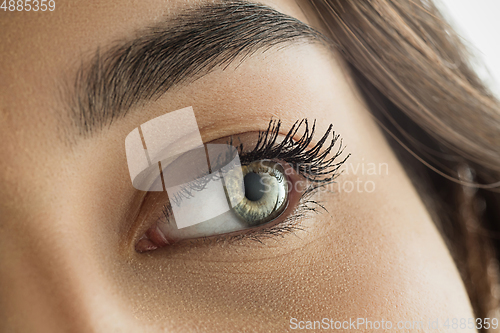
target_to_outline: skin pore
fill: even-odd
[[[74,332],[203,331],[287,331],[292,317],[301,320],[365,318],[375,321],[423,321],[473,317],[469,301],[454,263],[418,196],[356,90],[341,60],[321,43],[299,43],[255,53],[242,62],[237,61],[189,83],[176,85],[157,99],[134,107],[128,115],[105,128],[98,135],[68,143],[67,137],[73,130],[61,86],[72,81],[83,60],[90,58],[95,50],[133,34],[137,31],[209,1],[148,1],[128,2],[58,1],[55,12],[0,12],[0,176],[0,331]],[[130,182],[124,146],[125,136],[139,125],[158,116],[192,105],[204,143],[235,135],[266,130],[271,118],[282,120],[283,135],[299,119],[317,120],[317,141],[331,123],[352,155],[347,163],[349,170],[339,177],[340,193],[321,193],[316,196],[328,210],[301,221],[303,230],[259,243],[246,239],[235,243],[185,244],[140,254],[134,248],[143,227],[135,220],[144,196]],[[305,3],[282,0],[267,0],[262,3],[321,30]],[[368,163],[387,164],[387,171],[367,174]],[[360,191],[341,186],[347,182],[361,182]]]

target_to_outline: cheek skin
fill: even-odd
[[[49,78],[58,77],[60,68],[73,68],[82,50],[93,50],[96,39],[102,44],[163,14],[155,0],[134,4],[142,10],[132,11],[117,2],[97,7],[97,2],[74,3],[74,12],[66,2],[45,22],[24,30],[14,21],[0,21],[5,30],[10,29],[9,41],[23,40],[27,43],[0,43],[0,54],[11,54],[0,58],[0,65],[7,80],[0,80],[0,143],[0,184],[0,286],[10,286],[0,291],[0,324],[35,332],[43,323],[49,332],[64,331],[194,331],[279,331],[287,331],[291,316],[302,320],[320,320],[324,317],[342,320],[359,317],[375,320],[420,320],[473,317],[461,280],[443,243],[413,188],[369,114],[342,67],[328,52],[317,47],[303,46],[257,54],[237,68],[232,65],[224,72],[218,70],[186,87],[177,88],[96,138],[69,152],[66,146],[58,146],[58,119],[53,114],[57,101]],[[226,244],[173,247],[145,255],[136,253],[127,235],[137,199],[131,189],[123,144],[125,136],[139,124],[160,115],[190,105],[194,107],[204,142],[239,133],[266,129],[271,117],[283,120],[283,129],[287,129],[299,118],[317,119],[317,134],[321,135],[332,122],[352,155],[348,162],[355,168],[363,163],[388,164],[388,173],[369,174],[351,171],[338,179],[339,184],[374,181],[374,192],[322,193],[317,196],[329,211],[302,222],[306,231],[260,244],[249,242]],[[275,0],[271,5],[301,19],[304,15],[287,0]],[[170,1],[172,12],[181,3]],[[44,16],[33,16],[35,24]],[[83,34],[86,26],[96,27]],[[36,31],[46,31],[42,37]]]
[[[129,265],[119,266],[120,273],[109,277],[113,285],[122,287],[117,292],[132,302],[135,315],[144,320],[158,323],[178,318],[183,322],[195,322],[208,329],[226,329],[232,325],[254,327],[262,323],[262,329],[271,325],[280,330],[287,326],[291,316],[305,320],[317,318],[366,318],[390,320],[428,320],[437,318],[472,317],[471,310],[459,276],[442,241],[409,181],[358,97],[344,81],[343,74],[338,65],[322,52],[300,50],[288,56],[273,55],[248,61],[240,66],[237,71],[217,72],[207,78],[160,100],[148,109],[153,113],[193,105],[205,141],[230,134],[265,128],[271,113],[289,123],[306,116],[310,119],[320,119],[318,135],[332,122],[348,144],[347,151],[351,152],[351,174],[341,175],[339,182],[371,181],[376,185],[374,191],[331,194],[321,193],[320,198],[330,211],[303,222],[307,231],[278,240],[271,240],[262,245],[251,243],[196,247],[184,246],[160,250],[147,255],[131,255]],[[353,173],[352,168],[367,162],[388,165],[388,172],[372,175],[361,172]],[[251,121],[237,122],[243,116]]]
[[[75,184],[59,182],[61,191],[68,185],[82,190],[62,204],[68,211],[53,213],[70,217],[79,232],[82,250],[86,247],[92,248],[89,265],[78,269],[80,276],[94,276],[99,293],[112,299],[119,297],[140,321],[177,327],[179,322],[199,325],[211,330],[245,325],[249,327],[274,325],[278,331],[288,326],[289,318],[354,318],[358,316],[389,320],[420,320],[459,313],[464,317],[471,316],[466,297],[456,271],[448,254],[412,187],[359,99],[345,82],[339,66],[321,51],[313,49],[294,49],[286,56],[275,53],[253,59],[225,72],[216,72],[188,87],[167,95],[154,104],[148,106],[143,119],[137,119],[110,130],[110,137],[123,137],[138,124],[170,110],[193,105],[204,141],[210,141],[221,136],[266,128],[270,114],[283,120],[285,129],[300,118],[318,119],[318,135],[332,122],[348,144],[347,151],[353,153],[348,163],[388,163],[389,173],[377,175],[353,174],[340,176],[339,181],[372,180],[376,185],[374,193],[357,193],[321,194],[320,198],[330,211],[303,222],[307,232],[267,242],[263,246],[252,243],[165,249],[146,255],[126,251],[117,254],[115,247],[120,246],[119,227],[124,221],[127,198],[118,193],[127,193],[127,183],[119,180],[128,180],[125,157],[120,154],[108,155],[109,151],[121,151],[122,142],[99,139],[93,141],[80,151],[81,157],[71,173],[60,179],[74,179]],[[100,171],[88,167],[90,161],[101,166]],[[96,232],[104,236],[92,237]],[[106,170],[114,170],[113,176]]]

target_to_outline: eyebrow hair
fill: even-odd
[[[238,0],[215,2],[186,10],[167,21],[137,32],[136,37],[128,40],[116,42],[104,52],[99,48],[89,62],[81,64],[76,76],[74,90],[71,94],[71,117],[80,136],[89,137],[127,115],[133,107],[150,100],[158,98],[173,86],[191,82],[209,73],[219,65],[224,69],[236,59],[243,61],[257,51],[264,52],[271,48],[293,42],[324,42],[328,39],[319,32],[297,19],[260,4]]]

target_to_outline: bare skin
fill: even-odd
[[[21,13],[0,12],[0,240],[0,332],[85,332],[288,331],[293,317],[300,321],[329,319],[342,320],[365,318],[374,321],[423,321],[473,317],[463,284],[445,245],[410,182],[372,118],[339,59],[322,45],[298,45],[256,54],[238,65],[221,68],[193,83],[181,85],[136,110],[95,137],[68,146],[63,138],[70,124],[65,103],[60,99],[60,82],[73,76],[81,60],[100,47],[175,13],[199,1],[146,1],[134,2],[58,1],[55,12]],[[282,120],[285,133],[297,119],[317,120],[320,135],[332,123],[351,153],[349,170],[339,178],[340,193],[320,193],[320,199],[328,210],[302,221],[305,230],[260,243],[247,240],[232,244],[182,245],[141,254],[135,251],[137,223],[131,217],[137,209],[137,191],[130,182],[124,147],[125,136],[148,119],[188,106],[193,106],[204,143],[232,135],[265,130],[271,117]],[[283,0],[265,0],[264,4],[321,29],[306,6]],[[372,175],[360,170],[369,163],[388,166]]]

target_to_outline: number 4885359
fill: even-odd
[[[47,10],[51,11],[55,11],[55,0],[4,0],[0,6],[0,10],[9,11],[47,11]]]

